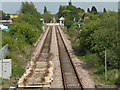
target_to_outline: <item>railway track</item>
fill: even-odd
[[[44,41],[40,52],[38,56],[32,61],[31,65],[24,75],[23,76],[19,81],[18,83],[18,87],[50,87],[50,83],[52,79],[53,71],[53,64],[51,60],[53,56],[52,52],[51,54],[50,51],[51,42],[52,32],[52,25],[49,29],[49,30]]]
[[[62,75],[63,81],[64,89],[69,88],[77,88],[83,90],[84,90],[84,88],[78,75],[75,67],[72,61],[67,49],[62,37],[60,32],[58,26],[54,27],[56,28],[56,33],[58,45],[59,53],[59,58],[61,66]]]
[[[25,87],[32,88],[36,87],[41,88],[46,87],[50,87],[50,84],[53,78],[52,79],[53,73],[53,69],[54,69],[52,61],[53,54],[51,53],[50,52],[51,43],[52,33],[52,27],[51,25],[47,33],[42,46],[40,52],[37,57],[33,60],[32,59],[31,66],[30,65],[29,69],[27,69],[26,73],[24,73],[23,77],[19,80],[18,85],[18,87],[22,87],[27,88]],[[71,88],[75,88],[79,89],[84,90],[84,88],[77,73],[76,69],[73,63],[71,57],[70,59],[70,54],[69,54],[66,46],[63,39],[59,29],[58,26],[55,26],[56,32],[57,41],[58,45],[59,57],[61,69],[63,81],[63,85],[64,89]]]

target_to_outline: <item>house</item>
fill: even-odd
[[[9,31],[8,26],[4,26],[3,24],[0,24],[0,30]]]

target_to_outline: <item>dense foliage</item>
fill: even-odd
[[[69,5],[73,5],[72,4],[71,0],[69,1]]]
[[[28,3],[28,2],[23,3],[25,2],[22,2],[21,7],[20,13],[24,14],[28,13],[26,14],[30,13],[30,14],[35,16],[33,17],[39,18],[41,16],[39,12],[37,12],[37,10],[32,2]]]
[[[59,10],[58,14],[57,12],[58,18],[63,17],[65,18],[65,27],[66,25],[68,29],[73,23],[72,22],[74,18],[76,22],[79,21],[79,17],[80,19],[79,14],[79,13],[83,13],[85,11],[83,9],[79,8],[77,8],[71,4],[70,3],[72,2],[69,2],[69,5],[65,6],[61,6],[60,4]]]
[[[46,6],[44,6],[44,14],[42,15],[42,19],[43,18],[45,23],[49,23],[53,21],[52,18],[53,20],[53,18],[49,11],[48,12]]]
[[[97,14],[97,10],[95,6],[92,6],[91,11],[91,13]]]
[[[96,14],[98,13],[97,8],[94,6],[93,5],[90,12],[90,9],[88,7],[87,12],[91,13]],[[106,12],[106,9],[104,7],[104,12]]]
[[[119,53],[120,49],[120,43],[119,45],[120,37],[119,39],[120,32],[118,30],[118,13],[112,12],[107,13],[97,14],[95,15],[91,13],[86,13],[86,15],[89,19],[86,20],[84,25],[77,37],[78,37],[80,43],[79,44],[78,48],[76,48],[76,50],[81,56],[85,56],[85,59],[86,63],[87,63],[94,67],[98,69],[97,75],[100,75],[100,79],[103,81],[105,80],[104,77],[104,72],[105,68],[104,64],[105,52],[106,49],[107,55],[107,65],[108,73],[115,72],[115,73],[108,77],[108,84],[116,84],[118,80],[118,72],[120,61],[120,57]]]
[[[37,12],[36,8],[35,8],[33,3],[23,2],[21,6],[19,17],[17,18],[15,22],[12,23],[14,24],[9,27],[10,28],[10,32],[3,32],[3,47],[6,44],[8,44],[8,52],[6,56],[7,59],[11,58],[12,60],[12,74],[11,78],[20,77],[23,73],[25,69],[25,67],[27,63],[30,59],[32,55],[32,53],[34,50],[32,49],[34,44],[37,40],[42,32],[41,24],[40,19],[42,17],[40,13],[38,12]]]
[[[90,19],[86,21],[86,22],[80,34],[79,33],[80,45],[80,52],[83,52],[85,54],[88,50],[93,53],[97,53],[101,58],[104,58],[104,51],[107,50],[108,55],[107,59],[108,57],[108,64],[111,68],[115,69],[113,68],[118,68],[118,62],[120,62],[119,59],[118,51],[120,47],[119,46],[119,42],[118,33],[119,35],[118,26],[118,22],[117,17],[118,19],[118,15],[117,13],[109,12],[111,13],[106,13],[94,16],[95,15],[89,15],[89,17]]]
[[[120,37],[120,33],[118,30],[118,13],[110,11],[108,13],[104,7],[103,12],[104,13],[98,13],[96,7],[92,5],[91,12],[89,8],[87,9],[87,13],[81,12],[83,13],[78,12],[78,8],[74,7],[76,6],[69,5],[67,6],[60,6],[58,14],[58,17],[64,16],[65,18],[65,27],[67,27],[66,33],[70,36],[70,39],[72,43],[73,48],[78,56],[86,62],[89,66],[94,68],[98,70],[94,73],[92,73],[94,77],[98,77],[94,79],[97,79],[97,81],[99,77],[100,82],[104,83],[105,81],[105,66],[104,62],[105,54],[105,49],[107,53],[107,58],[108,80],[108,84],[117,84],[118,80],[118,71],[120,63],[120,54],[119,56],[120,50],[120,43],[119,45]],[[75,25],[76,21],[80,23],[80,27],[76,26],[78,25],[73,26],[73,22]],[[74,23],[74,18],[76,19]],[[79,20],[80,19],[82,20]]]
[[[16,40],[16,37],[18,42],[22,40],[23,42],[27,42],[29,44],[33,45],[37,39],[38,35],[36,38],[36,34],[38,33],[36,33],[39,29],[39,31],[42,30],[41,27],[40,17],[41,17],[40,13],[37,12],[36,8],[35,8],[33,3],[31,1],[30,3],[26,2],[24,3],[22,2],[19,18],[17,20],[11,27],[11,29],[10,33],[11,37],[15,38]]]
[[[44,13],[48,12],[47,11],[47,9],[45,5],[44,7]]]
[[[107,12],[105,8],[104,7],[103,11],[105,14]]]
[[[53,21],[53,18],[51,14],[47,11],[48,12],[45,12],[42,16],[42,17],[46,23],[51,23],[49,22]]]
[[[90,12],[90,9],[88,7],[87,12]]]

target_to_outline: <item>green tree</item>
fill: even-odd
[[[6,19],[6,15],[5,17],[6,14],[2,11],[0,9],[0,19],[2,20]]]
[[[30,10],[30,6],[28,2],[24,2],[26,3],[22,2],[21,9],[21,13],[25,13],[32,12]]]
[[[47,11],[47,9],[45,5],[44,7],[44,13],[48,12]]]
[[[10,32],[11,36],[15,38],[15,39],[18,38],[18,41],[21,42],[28,42],[26,43],[33,45],[31,44],[35,43],[36,39],[35,33],[32,29],[32,26],[29,24],[23,21],[19,22],[21,23],[18,22],[14,24],[11,28],[12,30]]]
[[[87,12],[90,12],[90,9],[88,7]]]
[[[20,13],[26,14],[27,13],[28,14],[29,13],[33,15],[38,18],[42,17],[41,16],[41,14],[37,12],[37,10],[32,2],[28,3],[29,2],[22,2],[21,9],[20,8]]]
[[[104,7],[103,11],[105,14],[107,12],[105,8]]]
[[[118,16],[117,13],[112,12],[108,13],[104,13],[99,15],[99,14],[97,15],[89,14],[89,17],[92,17],[87,21],[86,21],[82,31],[79,35],[80,43],[79,49],[80,47],[80,52],[84,52],[84,54],[88,51],[92,53],[97,53],[100,58],[101,56],[101,60],[103,59],[104,61],[104,52],[106,49],[109,55],[106,57],[109,58],[108,63],[108,68],[110,68],[114,69],[118,68],[118,63],[120,62],[118,58],[119,58],[118,51],[119,49],[120,51],[119,43],[118,43],[120,39],[117,38],[119,38],[118,35],[119,37],[119,32],[117,26],[118,28],[118,18],[117,20]]]
[[[65,18],[65,26],[67,26],[67,29],[70,28],[73,24],[70,20],[69,18]]]
[[[71,4],[70,4],[66,6],[61,6],[60,4],[59,10],[58,14],[57,12],[58,18],[59,18],[63,16],[65,19],[65,26],[67,26],[67,28],[71,28],[69,27],[73,24],[73,20],[75,17],[75,21],[78,22],[80,17],[82,14],[80,14],[86,12],[81,8],[77,8]],[[71,2],[71,1],[70,0],[70,2]]]
[[[85,11],[82,9],[76,8],[76,7],[72,5],[67,5],[69,6],[60,6],[59,10],[58,15],[59,18],[63,16],[66,18],[66,17],[70,19],[71,20],[73,20],[75,17],[78,22],[79,18],[79,15],[78,14],[80,11],[83,12]]]
[[[63,8],[60,4],[59,11],[57,14],[59,18],[60,17],[63,16],[62,12]]]
[[[73,5],[72,4],[71,0],[69,1],[69,5]]]
[[[78,11],[80,13],[84,13],[85,12],[83,8],[82,10],[79,6]]]
[[[20,76],[24,73],[25,69],[24,67],[28,62],[31,58],[31,55],[33,51],[32,47],[33,48],[34,48],[33,44],[37,41],[42,31],[41,22],[40,23],[41,14],[38,12],[37,11],[32,2],[28,3],[29,2],[22,2],[22,5],[20,11],[19,17],[14,21],[13,25],[10,26],[10,31],[8,32],[3,32],[3,41],[2,45],[8,44],[8,52],[6,56],[6,58],[11,58],[12,60],[12,77],[10,78],[22,77]],[[10,83],[12,83],[11,81],[10,79]]]
[[[97,10],[95,6],[92,6],[91,12],[95,14],[97,14]]]
[[[51,19],[53,19],[51,14],[49,12],[45,12],[42,16],[45,22],[49,23],[49,22],[53,20]]]
[[[33,15],[29,13],[27,13],[23,15],[20,15],[16,22],[19,22],[24,21],[30,24],[35,28],[37,28],[41,30],[41,22],[39,21],[40,19],[40,17],[36,17]]]

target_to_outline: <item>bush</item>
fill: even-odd
[[[110,85],[117,84],[118,80],[118,70],[116,69],[111,70],[107,71],[107,84]],[[104,74],[99,75],[101,80],[102,80],[103,83],[105,83],[105,73],[102,73]]]
[[[100,65],[98,68],[98,72],[99,74],[103,74],[105,71],[105,66],[104,65]]]
[[[71,27],[73,24],[68,18],[65,18],[65,26],[67,26],[67,29]]]
[[[19,15],[19,19],[18,17],[17,22],[19,22],[19,23],[24,21],[29,24],[32,25],[33,30],[35,27],[37,30],[37,28],[41,30],[42,30],[41,25],[40,18],[42,17],[36,17],[32,14],[28,13],[26,13],[22,15]]]
[[[107,60],[109,67],[109,68],[114,69],[114,68],[118,69],[119,63],[120,62],[119,58],[115,52],[111,50],[106,50],[107,56]]]
[[[77,15],[81,15],[83,14],[74,13],[73,15],[72,11],[74,8],[70,6],[60,6],[58,14],[58,17],[64,16],[65,18],[65,25],[67,28],[67,33],[70,37],[71,43],[72,41],[73,50],[74,48],[75,52],[77,55],[85,57],[85,62],[91,66],[92,66],[95,68],[97,68],[97,75],[100,75],[102,81],[104,81],[104,74],[103,76],[105,69],[104,63],[105,53],[105,49],[107,52],[107,64],[108,74],[111,74],[113,71],[114,75],[113,73],[109,78],[108,76],[108,84],[114,84],[117,82],[118,78],[119,77],[115,77],[116,70],[119,69],[120,66],[118,66],[120,63],[120,54],[119,56],[120,50],[120,43],[119,45],[120,38],[119,40],[120,33],[118,29],[118,13],[109,11],[108,13],[100,13],[102,14],[96,13],[98,14],[90,13],[86,13],[86,17],[87,15],[88,19],[84,20],[84,24],[83,27],[79,28],[80,32],[77,32],[77,34],[73,31],[76,31],[72,28],[71,27],[73,23],[73,21],[72,23],[73,17],[77,17]],[[79,41],[79,45],[77,42],[73,41],[76,36],[77,38],[78,43]],[[113,76],[113,80],[112,78]]]
[[[34,3],[30,3],[26,2],[21,4],[23,5],[22,6],[20,11],[21,11],[19,16],[15,21],[11,27],[10,25],[10,32],[3,32],[3,41],[2,45],[4,46],[4,45],[8,44],[8,52],[6,56],[7,59],[12,59],[12,74],[11,78],[14,78],[18,76],[20,77],[24,72],[25,70],[25,68],[24,68],[26,64],[30,59],[31,55],[33,51],[33,49],[31,52],[31,48],[33,48],[33,44],[35,43],[42,32],[42,29],[40,20],[41,16],[40,13],[37,12],[33,4]]]
[[[98,58],[97,54],[92,54],[88,52],[87,53],[85,57],[85,62],[86,62],[92,66],[97,67],[99,67],[101,65],[101,61],[99,57]]]
[[[36,33],[32,30],[32,26],[29,24],[23,21],[19,23],[17,21],[11,28],[10,35],[16,39],[17,37],[18,42],[22,43],[25,42],[26,42],[32,45],[32,44],[36,42],[37,39],[34,37],[36,37]]]
[[[42,16],[44,20],[46,23],[50,23],[50,21],[53,21],[52,15],[48,12],[45,12]]]
[[[80,8],[78,8],[72,5],[62,6],[60,4],[59,11],[57,14],[59,18],[64,17],[65,19],[65,26],[67,26],[67,29],[70,28],[71,25],[73,25],[73,22],[72,22],[75,17],[75,21],[78,22],[80,17],[81,13],[84,13],[84,10]]]
[[[118,15],[117,13],[109,12],[110,13],[105,13],[94,15],[89,13],[88,15],[89,19],[89,20],[86,21],[84,27],[83,27],[81,32],[78,37],[79,37],[80,41],[80,51],[81,53],[85,52],[84,53],[88,51],[93,53],[97,53],[100,58],[101,56],[101,59],[104,59],[104,51],[107,50],[108,50],[108,54],[107,55],[109,66],[113,68],[118,68],[119,56],[116,52],[118,48],[119,51],[118,42],[119,42],[118,35],[119,35],[118,28]]]

